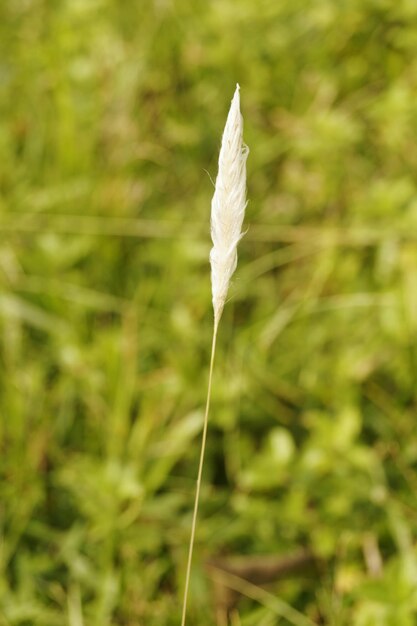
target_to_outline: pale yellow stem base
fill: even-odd
[[[213,333],[211,353],[209,374],[207,395],[203,427],[202,439],[195,497],[188,557],[185,584],[183,604],[181,626],[185,626],[186,620],[188,594],[194,543],[198,511],[201,483],[208,427],[208,419],[210,404],[213,371],[218,325],[218,320],[216,320],[213,329]]]

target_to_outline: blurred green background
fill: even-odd
[[[1,0],[0,17],[0,626],[169,626],[179,622],[208,368],[212,321],[208,257],[210,204],[222,130],[236,82],[240,82],[246,141],[249,146],[247,234],[240,244],[238,269],[220,330],[209,436],[190,598],[189,626],[216,624],[216,606],[206,562],[227,556],[285,557],[311,550],[320,562],[317,571],[245,590],[232,617],[233,625],[414,626],[417,622],[417,246],[417,3],[413,0],[207,0]]]

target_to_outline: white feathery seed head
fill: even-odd
[[[240,88],[237,84],[223,134],[219,157],[219,166],[211,208],[211,234],[213,245],[210,254],[212,290],[212,297],[214,312],[214,319],[216,328],[220,319],[226,299],[230,281],[237,265],[237,245],[243,235],[242,226],[246,205],[246,161],[249,151],[248,147],[243,143],[243,119],[240,112]]]

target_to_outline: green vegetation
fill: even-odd
[[[171,626],[179,622],[208,368],[212,319],[209,267],[209,216],[220,136],[236,82],[240,82],[246,141],[249,145],[247,233],[240,246],[240,262],[219,334],[211,416],[189,606],[189,626],[215,624],[215,608],[207,562],[223,555],[289,556],[311,549],[319,559],[318,571],[270,583],[265,592],[252,580],[237,604],[242,626],[264,626],[312,623],[336,626],[414,626],[417,618],[417,6],[414,0],[241,0],[136,0],[2,0],[0,7],[0,626]]]

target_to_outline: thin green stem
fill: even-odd
[[[198,473],[196,486],[194,506],[189,547],[185,584],[183,604],[181,626],[185,626],[186,621],[187,605],[192,559],[197,519],[200,493],[202,475],[207,435],[208,423],[208,419],[210,404],[212,382],[214,359],[215,355],[218,321],[216,321],[213,328],[213,333],[211,353],[209,374],[205,413],[204,417],[202,438]]]
[[[269,609],[277,615],[284,618],[294,626],[315,626],[313,622],[283,600],[260,587],[243,578],[214,566],[210,566],[210,572],[213,579],[218,581],[227,587],[258,602]]]

